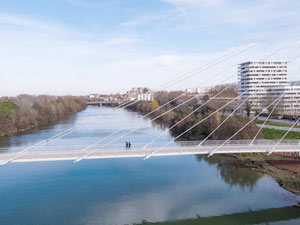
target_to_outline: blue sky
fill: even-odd
[[[217,84],[231,75],[236,75],[238,63],[248,60],[260,60],[281,46],[300,37],[300,0],[178,0],[28,0],[24,1],[16,0],[0,1],[0,81],[1,85],[0,96],[15,95],[25,93],[34,94],[81,95],[97,92],[105,93],[124,92],[134,86],[147,86],[154,89],[161,84],[201,66],[231,51],[257,44],[259,45],[240,55],[211,68],[190,79],[170,87],[170,89],[183,89],[188,87],[207,86]],[[299,79],[292,74],[300,67],[300,61],[296,59],[300,54],[300,41],[293,43],[269,59],[276,60],[293,60],[290,64],[290,79]],[[227,81],[235,82],[238,77],[234,76]],[[223,71],[220,77],[214,75]]]

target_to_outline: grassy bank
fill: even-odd
[[[284,127],[290,127],[293,125],[283,123],[275,122],[271,122],[267,121],[265,125],[275,126]],[[263,121],[257,121],[257,124],[262,124],[265,122]],[[296,126],[293,127],[295,128],[300,128],[299,124],[298,126],[297,124]]]
[[[267,128],[263,128],[262,130],[264,135],[264,138],[267,139],[279,139],[283,137],[287,131],[283,130],[271,129]],[[292,131],[291,131],[286,135],[285,139],[300,139],[300,132]]]

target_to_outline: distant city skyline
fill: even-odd
[[[265,41],[262,45],[218,65],[192,78],[168,88],[170,90],[192,88],[217,84],[230,75],[236,74],[227,82],[237,82],[237,64],[251,60],[259,60],[289,41],[300,37],[298,26],[300,1],[294,0],[249,0],[245,1],[231,0],[154,0],[150,1],[128,0],[54,0],[42,1],[34,0],[20,1],[14,0],[6,1],[0,0],[0,48],[1,52],[0,65],[0,96],[13,96],[21,94],[86,95],[93,93],[124,93],[134,87],[147,87],[154,89],[180,75],[198,68],[230,51]],[[300,55],[300,40],[274,56],[269,60],[290,60]],[[300,66],[300,60],[294,60],[289,66],[289,78]],[[204,82],[207,78],[226,69],[220,77]]]

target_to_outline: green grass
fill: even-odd
[[[6,135],[5,132],[4,133],[1,129],[0,132],[0,137],[2,137]]]
[[[272,129],[266,128],[262,128],[265,139],[279,139],[283,137],[283,135],[288,131]],[[285,138],[286,139],[300,139],[300,132],[292,131],[291,130]]]
[[[75,101],[77,104],[81,104],[81,100],[77,98],[76,97]]]
[[[17,108],[18,106],[15,104],[11,102],[5,101],[4,102],[0,102],[0,112],[5,113],[3,114],[8,115],[10,111]]]
[[[276,126],[283,127],[290,127],[293,125],[281,123],[275,122],[266,122],[266,125]],[[265,122],[263,121],[258,121],[257,124],[262,124]],[[296,125],[296,126],[293,127],[295,128],[300,128],[300,126]]]

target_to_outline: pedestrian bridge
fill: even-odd
[[[170,156],[193,155],[201,154],[205,155],[218,154],[229,154],[252,153],[291,153],[291,152],[300,154],[300,145],[299,140],[285,140],[274,148],[275,139],[271,141],[265,140],[258,140],[251,144],[251,141],[234,141],[234,140],[224,144],[224,141],[207,141],[200,146],[199,145],[200,141],[190,142],[177,142],[178,146],[163,147],[142,149],[144,148],[122,149],[103,149],[99,148],[87,150],[69,150],[31,151],[20,153],[21,152],[9,153],[0,153],[0,165],[5,163],[3,162],[25,162],[50,161],[71,160],[75,161],[79,159],[96,159],[119,158],[130,158],[137,157],[147,159],[149,156],[154,157]],[[223,143],[224,145],[220,147]]]

